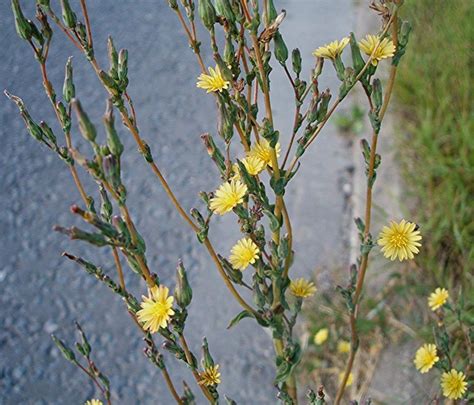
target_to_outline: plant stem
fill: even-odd
[[[339,386],[335,401],[335,405],[339,405],[344,393],[345,387],[353,366],[359,343],[359,338],[356,325],[357,318],[360,307],[360,298],[367,269],[369,251],[363,255],[359,269],[353,301],[355,307],[350,316],[351,342],[351,349],[350,356],[345,369],[344,376]],[[388,106],[396,77],[397,65],[392,65],[389,77],[389,81],[384,94],[384,100],[379,115],[380,122],[382,121]],[[367,184],[366,196],[364,241],[367,241],[370,233],[372,198],[372,191],[373,187],[369,180]],[[372,136],[368,175],[368,179],[372,178],[374,172],[378,134],[375,130]],[[392,27],[392,41],[396,47],[398,44],[398,33],[397,10],[391,15]]]
[[[369,57],[366,63],[357,76],[354,80],[352,85],[345,96],[336,100],[333,105],[327,113],[324,119],[315,130],[309,139],[304,146],[305,151],[317,137],[336,109],[339,105],[347,96],[352,89],[358,82],[369,67],[372,61],[374,55],[377,51],[377,50],[380,45],[380,41],[374,48],[373,52]],[[388,21],[379,37],[383,37],[392,25],[392,23],[397,26],[396,17],[399,6],[396,6],[393,13]],[[287,172],[289,175],[295,167],[301,156],[297,158],[294,157]]]
[[[205,385],[201,384],[201,380],[199,374],[193,366],[193,362],[191,352],[184,336],[184,334],[180,334],[179,337],[182,347],[185,353],[188,365],[192,368],[192,372],[195,379],[198,385],[205,396],[211,404],[215,403],[216,401]]]

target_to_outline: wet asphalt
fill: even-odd
[[[69,342],[74,342],[74,320],[81,322],[93,345],[93,355],[100,368],[110,377],[114,404],[168,404],[172,402],[159,373],[142,354],[143,343],[120,301],[103,286],[59,255],[66,250],[94,261],[112,274],[113,265],[105,249],[94,249],[82,243],[69,241],[51,230],[54,224],[68,225],[79,224],[68,211],[71,205],[79,202],[79,196],[63,163],[27,135],[15,106],[1,95],[0,100],[0,228],[1,232],[0,257],[0,404],[79,404],[97,395],[93,385],[58,353],[50,338],[52,332]],[[213,191],[220,181],[198,137],[204,132],[216,133],[213,98],[195,88],[198,68],[182,34],[179,23],[165,1],[89,0],[97,56],[102,65],[106,63],[106,38],[111,33],[117,46],[129,49],[130,93],[134,100],[143,137],[152,145],[157,162],[186,210],[199,205],[198,191]],[[182,258],[189,272],[194,298],[187,327],[188,340],[193,350],[198,351],[202,337],[207,335],[211,351],[222,372],[221,394],[226,394],[241,404],[274,404],[272,345],[269,335],[247,319],[230,331],[225,326],[240,309],[228,293],[206,252],[173,209],[165,194],[138,153],[129,133],[120,129],[127,149],[124,155],[125,178],[132,215],[147,242],[148,260],[164,283],[172,285],[177,259]],[[299,175],[288,187],[286,198],[295,231],[296,256],[293,275],[315,275],[320,288],[330,286],[333,270],[347,263],[347,187],[350,182],[351,154],[346,142],[330,125],[303,159]],[[288,10],[282,29],[288,48],[299,47],[305,60],[304,71],[309,72],[312,50],[317,46],[345,35],[354,25],[350,0],[277,1],[277,7]],[[0,1],[0,87],[22,97],[36,120],[45,120],[59,133],[51,108],[43,92],[38,65],[34,61],[29,47],[16,36],[8,1]],[[106,95],[83,57],[56,31],[50,57],[49,76],[59,93],[62,85],[64,65],[68,56],[73,55],[77,95],[98,126],[104,110]],[[293,118],[293,96],[284,75],[277,66],[272,74],[273,100],[277,125],[285,145]],[[210,233],[217,250],[225,256],[238,237],[235,226],[230,216],[217,220]],[[167,355],[166,361],[177,386],[184,378],[193,387],[200,403],[204,403],[187,369]],[[125,281],[136,293],[145,287],[129,272]],[[328,74],[321,81],[336,91],[336,78]],[[88,190],[97,198],[96,189],[83,174]],[[33,1],[22,1],[31,16]],[[80,142],[76,131],[73,142]]]

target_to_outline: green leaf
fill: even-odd
[[[253,319],[254,315],[252,313],[246,310],[241,311],[236,317],[233,318],[227,327],[228,330],[237,324],[243,319],[245,318],[252,317]]]

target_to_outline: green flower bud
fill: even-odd
[[[274,51],[276,59],[283,65],[286,61],[288,58],[288,49],[280,33],[277,31],[274,35]]]
[[[73,81],[73,76],[72,59],[73,58],[69,57],[65,68],[65,77],[63,87],[63,94],[64,100],[68,103],[70,103],[71,99],[75,97],[75,87]]]
[[[113,79],[118,80],[118,54],[114,45],[113,40],[111,36],[110,37],[109,35],[107,44],[109,61],[110,66],[109,70],[109,74]]]
[[[107,104],[107,108],[103,120],[107,134],[107,145],[111,153],[115,156],[120,157],[123,152],[124,148],[123,144],[121,142],[117,132],[114,125],[114,119],[112,102],[109,100]]]
[[[232,40],[231,35],[227,35],[226,40],[226,42],[224,52],[224,60],[227,65],[232,65],[234,62],[235,51]]]
[[[377,113],[379,112],[382,106],[383,100],[382,89],[382,85],[380,79],[377,78],[373,80],[372,95],[372,99],[374,103],[375,109]]]
[[[65,25],[69,28],[75,28],[77,22],[77,18],[71,7],[70,8],[69,0],[61,0],[62,16]]]
[[[222,16],[229,22],[234,23],[236,20],[235,15],[233,11],[229,0],[215,0],[215,8],[218,14]]]
[[[15,27],[19,37],[25,40],[30,40],[32,36],[32,28],[28,21],[24,16],[19,3],[19,0],[12,0],[11,5],[15,21]]]
[[[177,304],[184,310],[191,302],[192,298],[192,290],[188,280],[186,272],[182,262],[180,260],[177,267],[177,280],[175,289],[174,294]]]
[[[331,99],[331,95],[328,88],[328,90],[327,90],[321,94],[320,99],[321,97],[320,105],[317,114],[316,119],[318,122],[322,122],[326,116],[330,99]]]
[[[345,67],[339,54],[335,59],[334,62],[334,66],[339,80],[344,81],[345,75]]]
[[[214,6],[210,0],[199,0],[198,11],[200,17],[202,21],[204,26],[210,31],[214,30],[214,25],[216,21],[216,12]]]
[[[52,130],[45,121],[41,121],[40,124],[41,129],[45,137],[51,141],[55,146],[57,141],[57,140]]]
[[[354,33],[350,33],[350,43],[352,58],[353,63],[353,67],[357,75],[360,72],[365,65],[365,62],[361,55],[361,53],[359,47],[355,38]]]
[[[202,351],[202,357],[201,362],[203,369],[207,369],[214,366],[214,361],[209,351],[207,339],[206,337],[203,338]]]
[[[301,54],[298,48],[294,48],[292,52],[292,66],[293,70],[297,76],[299,75],[301,71],[301,67],[302,63]]]
[[[101,70],[99,72],[99,77],[104,85],[107,89],[112,95],[116,96],[120,94],[120,90],[118,87],[117,83],[113,80],[111,76],[108,75],[105,71]]]
[[[82,108],[80,101],[76,99],[73,99],[72,102],[75,108],[76,113],[79,123],[79,128],[81,133],[85,139],[91,142],[95,142],[96,137],[97,133],[95,127],[91,121],[88,116]]]

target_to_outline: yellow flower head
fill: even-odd
[[[343,49],[346,47],[349,42],[349,38],[347,37],[340,40],[341,41],[336,40],[330,43],[320,47],[316,49],[313,53],[314,56],[319,57],[325,58],[333,60],[342,53]]]
[[[321,329],[315,334],[314,339],[314,343],[317,345],[321,345],[327,340],[329,335],[329,330],[326,328],[322,328],[324,329]]]
[[[259,174],[265,167],[265,162],[258,158],[254,156],[248,156],[241,160],[241,161],[247,171],[251,176],[255,176]],[[232,177],[233,180],[240,180],[241,178],[238,164],[234,163],[232,167],[233,176]]]
[[[101,401],[97,399],[92,399],[87,401],[86,401],[84,405],[103,405],[102,401]]]
[[[350,342],[342,340],[338,342],[337,349],[339,353],[346,353],[350,352],[351,348],[351,346]]]
[[[202,372],[200,373],[200,377],[201,379],[199,383],[200,384],[208,386],[213,386],[221,383],[220,376],[220,372],[218,371],[219,365],[215,365],[207,368]]]
[[[434,311],[435,311],[446,303],[449,297],[449,294],[447,290],[443,288],[436,288],[434,292],[430,294],[430,295],[428,299],[428,304],[430,308]]]
[[[144,329],[149,331],[152,333],[156,333],[161,328],[165,328],[174,312],[172,308],[174,297],[169,295],[169,289],[162,285],[150,288],[148,297],[142,296],[142,301],[140,305],[142,309],[137,312],[137,317],[139,321],[143,323]]]
[[[353,374],[354,373],[350,372],[346,383],[346,387],[348,387],[352,385],[353,383]],[[343,372],[339,373],[339,382],[342,383],[345,374],[344,370]]]
[[[362,51],[366,54],[373,57],[371,61],[372,65],[376,66],[381,59],[392,57],[394,54],[396,49],[394,43],[389,38],[385,38],[380,41],[379,37],[375,35],[368,34],[365,39],[363,39],[359,42],[359,46]]]
[[[197,87],[207,90],[207,93],[221,91],[228,88],[229,82],[224,79],[218,65],[215,70],[209,66],[209,75],[202,73],[198,78]]]
[[[239,204],[241,204],[246,193],[247,193],[247,189],[246,185],[239,180],[232,179],[230,182],[223,183],[215,193],[215,197],[211,198],[210,203],[210,209],[221,215],[222,215],[230,211]]]
[[[235,269],[241,270],[245,270],[250,264],[254,264],[257,259],[258,259],[260,251],[257,245],[249,238],[242,238],[232,247],[231,252],[229,259],[230,262]]]
[[[312,296],[317,290],[313,282],[311,282],[303,278],[297,278],[299,279],[292,280],[289,287],[290,291],[294,296],[302,298],[306,298]]]
[[[257,158],[264,162],[268,166],[272,167],[271,153],[272,149],[269,142],[264,139],[260,139],[260,141],[256,142],[248,153],[248,156]],[[280,155],[281,147],[279,143],[277,143],[275,148],[276,150],[277,157],[281,156]]]
[[[428,372],[439,359],[437,355],[437,347],[433,344],[425,344],[418,349],[415,356],[414,363],[416,367],[420,372],[420,373],[424,373]]]
[[[451,371],[443,373],[441,377],[441,385],[444,396],[450,399],[458,399],[462,397],[466,391],[467,383],[465,380],[465,376],[463,372],[451,369]]]
[[[389,226],[384,226],[379,236],[378,243],[381,247],[385,257],[393,261],[397,258],[400,262],[406,259],[413,259],[415,254],[417,254],[421,245],[420,241],[422,238],[419,230],[416,230],[416,224],[403,220],[398,224],[392,220]]]

